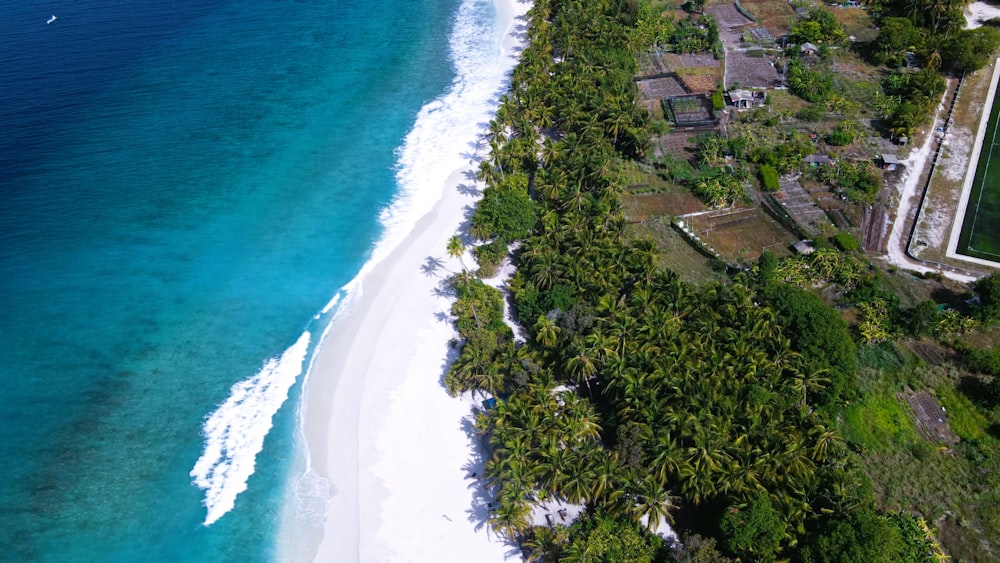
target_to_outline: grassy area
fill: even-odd
[[[853,36],[857,42],[866,42],[874,40],[877,35],[877,31],[874,26],[870,16],[866,10],[862,8],[850,8],[832,7],[831,10],[838,21],[843,25],[848,36]]]
[[[845,408],[842,416],[841,429],[844,437],[848,442],[866,450],[878,452],[892,451],[902,445],[914,444],[919,440],[914,421],[907,407],[891,393],[885,392],[871,394]]]
[[[727,280],[724,271],[713,267],[713,261],[695,249],[678,233],[670,226],[663,221],[655,220],[644,223],[628,225],[626,229],[626,235],[633,238],[650,237],[657,243],[659,263],[663,268],[676,272],[682,280],[693,283],[700,284],[711,282],[723,282]]]
[[[767,27],[772,36],[777,37],[788,32],[792,24],[797,20],[794,11],[786,0],[741,0],[741,5],[757,19],[760,25]]]
[[[774,111],[782,111],[791,114],[812,104],[791,93],[787,90],[772,90],[767,93],[770,104]]]
[[[939,402],[946,410],[951,429],[963,440],[979,440],[987,436],[985,429],[990,425],[988,420],[972,403],[968,397],[959,393],[954,386],[943,385],[934,390]]]
[[[1000,554],[1000,442],[988,431],[1000,415],[977,406],[958,390],[959,383],[968,373],[954,365],[916,367],[912,359],[897,355],[892,347],[878,346],[861,348],[859,379],[865,398],[846,407],[840,416],[840,429],[845,439],[859,450],[858,461],[871,479],[878,504],[882,509],[919,512],[937,532],[942,544],[955,561],[995,561]],[[946,409],[952,429],[962,441],[950,449],[919,438],[911,411],[895,394],[905,386],[933,390],[939,403]]]

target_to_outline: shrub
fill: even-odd
[[[807,563],[842,563],[865,561],[870,563],[900,561],[921,561],[920,557],[915,558],[903,557],[910,554],[908,546],[894,519],[876,513],[868,509],[860,509],[844,515],[831,515],[822,524],[817,532],[808,536],[800,554],[800,560]]]
[[[823,119],[826,115],[825,109],[820,104],[815,104],[803,108],[796,112],[795,117],[803,121],[812,122],[817,122]]]
[[[821,404],[840,399],[850,398],[856,395],[856,386],[854,375],[857,363],[857,349],[846,324],[841,318],[838,312],[813,293],[790,285],[777,283],[762,291],[766,303],[776,313],[784,334],[790,341],[792,349],[802,354],[811,369],[816,371],[825,370],[829,385],[817,393],[810,395],[810,401]]]
[[[854,122],[845,120],[837,124],[825,137],[826,142],[831,145],[838,146],[846,146],[856,141],[860,134],[857,124]]]
[[[495,239],[489,243],[475,247],[473,253],[480,268],[479,275],[482,277],[491,277],[495,271],[507,254],[507,247],[501,239]]]
[[[537,213],[534,202],[530,198],[527,190],[528,178],[522,174],[507,176],[500,185],[486,188],[472,218],[470,232],[480,240],[498,239],[504,245],[527,236],[537,221]]]
[[[714,111],[719,111],[725,108],[725,104],[724,99],[722,93],[717,91],[712,94],[711,99],[712,107]]]
[[[1000,274],[993,274],[977,281],[975,286],[975,290],[978,295],[980,300],[979,315],[983,323],[988,324],[993,324],[1000,321]]]
[[[727,510],[719,524],[720,530],[723,534],[726,548],[734,554],[742,558],[758,560],[773,560],[775,555],[786,532],[786,524],[766,493],[761,493],[756,497],[743,509],[732,507]]]
[[[831,240],[836,247],[842,251],[848,252],[856,250],[860,247],[859,243],[853,236],[846,232],[839,232],[833,236]]]
[[[758,171],[762,185],[762,190],[769,192],[777,192],[780,188],[777,170],[772,166],[765,164],[763,164],[758,167]]]

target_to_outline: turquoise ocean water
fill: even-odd
[[[386,227],[386,213],[399,196],[400,150],[420,111],[456,84],[456,29],[477,42],[495,33],[489,0],[104,1],[0,0],[0,310],[0,508],[0,561],[262,561],[277,557],[276,536],[288,480],[303,464],[295,430],[303,370],[347,283],[358,274]]]

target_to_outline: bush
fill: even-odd
[[[846,232],[839,232],[833,236],[831,240],[838,249],[842,251],[848,252],[856,250],[860,248],[858,241],[853,236]]]
[[[479,275],[482,277],[491,277],[495,271],[507,254],[507,247],[503,240],[497,239],[486,244],[478,246],[473,249],[473,253],[480,268]]]
[[[854,142],[859,138],[860,132],[857,123],[849,120],[845,120],[837,124],[825,137],[826,143],[836,146],[845,146]]]
[[[825,135],[825,141],[829,144],[835,146],[845,146],[854,142],[855,136],[852,132],[844,128],[838,126]]]
[[[762,189],[767,192],[775,192],[780,189],[780,185],[777,170],[772,166],[765,164],[763,164],[758,167],[758,171],[762,185]]]
[[[797,59],[788,64],[787,79],[790,91],[797,96],[809,102],[826,102],[836,91],[832,73],[828,70],[813,70],[806,68],[804,64]]]
[[[722,93],[717,91],[712,94],[711,99],[712,106],[713,110],[717,111],[724,110],[725,106],[724,98]]]
[[[792,348],[803,355],[812,370],[828,370],[829,385],[818,393],[810,395],[810,403],[823,404],[836,400],[851,398],[857,394],[854,374],[857,363],[857,350],[846,324],[837,311],[811,292],[781,283],[772,285],[763,291],[766,303],[776,314],[785,336],[790,340]]]
[[[725,547],[732,553],[747,560],[773,560],[778,550],[786,531],[786,524],[766,493],[760,493],[744,509],[729,508],[719,523],[719,527],[724,536]]]
[[[981,321],[985,324],[993,324],[1000,321],[1000,274],[993,274],[977,281],[975,286],[975,290],[979,297],[980,301],[979,314]]]
[[[909,550],[893,518],[880,515],[868,509],[861,509],[846,515],[830,515],[815,534],[810,534],[800,554],[800,560],[809,563],[844,563],[862,561],[873,563],[880,562],[908,561],[921,560],[902,557]]]
[[[586,514],[577,519],[569,529],[569,549],[587,555],[577,560],[582,561],[600,561],[610,563],[650,563],[664,558],[664,543],[660,538],[648,532],[634,522],[624,518],[610,516],[599,512],[592,515]]]
[[[817,122],[823,119],[826,115],[826,111],[822,105],[814,104],[803,108],[796,112],[795,117],[803,121],[810,122]]]
[[[537,220],[537,213],[534,202],[530,199],[527,189],[528,179],[523,173],[506,177],[499,186],[492,186],[486,188],[472,218],[470,232],[480,240],[498,239],[505,245],[525,237],[530,233]]]
[[[971,348],[965,349],[965,361],[968,367],[973,371],[989,375],[997,376],[1000,375],[1000,347],[990,348]]]

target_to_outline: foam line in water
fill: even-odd
[[[476,140],[483,136],[485,124],[494,114],[499,102],[499,95],[516,60],[516,54],[503,52],[502,41],[509,30],[496,25],[494,0],[463,0],[457,12],[449,42],[451,58],[456,70],[456,78],[444,94],[426,104],[419,112],[413,127],[397,150],[396,178],[400,189],[392,203],[381,211],[380,218],[384,231],[360,277],[382,260],[412,231],[416,224],[439,200],[451,173],[470,167],[469,156],[482,146]]]
[[[318,319],[323,315],[327,314],[336,307],[340,300],[343,295],[343,292],[337,292],[334,296],[320,312],[313,318]]]
[[[194,484],[205,491],[204,505],[208,508],[204,525],[211,525],[234,507],[236,497],[247,488],[247,479],[254,473],[256,456],[262,450],[265,437],[271,428],[273,417],[287,398],[289,390],[302,370],[309,346],[310,334],[307,330],[299,339],[278,358],[270,358],[255,375],[232,386],[230,396],[206,420],[202,428],[206,448],[190,473]]]

